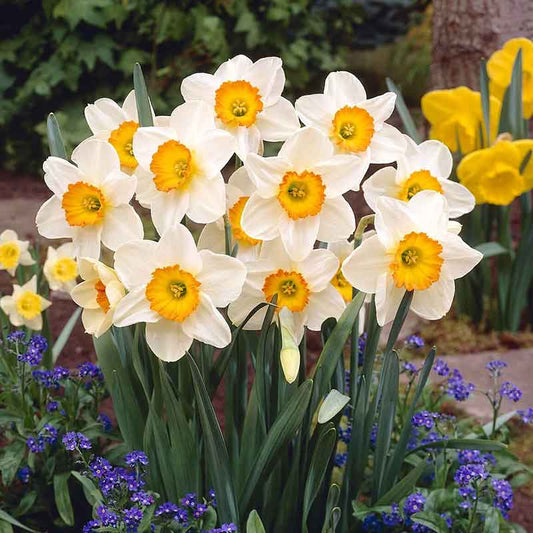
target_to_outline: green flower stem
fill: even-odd
[[[366,215],[360,219],[360,220],[354,233],[354,249],[358,247],[362,241],[363,234],[367,226],[374,223],[375,215]]]

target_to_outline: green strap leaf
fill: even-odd
[[[54,363],[56,362],[60,354],[67,342],[82,312],[82,308],[77,308],[73,313],[63,328],[60,334],[56,340],[53,346],[52,351],[52,358]]]
[[[68,486],[68,480],[70,476],[70,472],[63,473],[54,475],[53,482],[56,506],[60,516],[65,523],[70,526],[74,525],[74,514]]]
[[[491,135],[490,112],[490,100],[489,79],[487,69],[487,62],[482,60],[480,68],[480,88],[482,108],[485,128],[485,142],[484,146],[490,146],[492,142]]]
[[[421,142],[420,136],[416,127],[416,125],[399,89],[390,78],[386,77],[386,81],[387,87],[390,91],[395,93],[397,97],[396,100],[396,108],[399,114],[405,129],[407,133],[417,144]]]
[[[102,494],[100,492],[93,482],[93,481],[76,471],[71,471],[71,475],[81,484],[86,498],[91,507],[101,503],[103,500]]]
[[[433,512],[426,512],[422,511],[411,515],[412,522],[418,523],[427,527],[431,530],[437,533],[448,533],[449,529],[446,523],[445,519],[438,514]]]
[[[495,256],[509,253],[509,250],[497,242],[493,241],[489,242],[482,243],[476,246],[475,249],[482,253],[485,258],[489,258]]]
[[[192,377],[199,416],[204,438],[207,463],[212,484],[217,495],[218,507],[218,513],[222,522],[228,522],[239,523],[239,515],[228,454],[221,430],[217,420],[215,412],[198,367],[192,356],[187,352],[186,358],[190,368]]]
[[[10,524],[18,527],[26,531],[33,533],[38,533],[37,531],[26,526],[2,510],[0,510],[0,520],[2,520]]]
[[[248,518],[246,525],[246,533],[265,533],[265,529],[263,524],[256,510],[252,510]]]
[[[268,475],[275,464],[281,452],[300,427],[307,410],[313,387],[313,380],[307,380],[301,385],[287,403],[271,427],[252,467],[239,497],[239,507],[244,510],[248,508],[253,496],[261,481]]]
[[[399,502],[405,496],[410,493],[425,469],[427,465],[425,460],[423,458],[415,468],[414,468],[397,483],[376,502],[375,506],[389,505],[395,502]]]
[[[142,70],[141,65],[137,62],[134,66],[133,75],[133,79],[137,109],[138,113],[139,125],[142,127],[153,126],[153,119],[152,110],[145,81]]]
[[[400,333],[400,331],[404,323],[412,301],[414,293],[414,291],[406,291],[399,305],[398,311],[396,313],[389,335],[384,352],[387,353],[391,351],[394,347],[394,345]]]
[[[336,484],[332,484],[329,489],[327,498],[326,503],[326,507],[324,517],[324,521],[321,533],[326,533],[330,530],[332,521],[332,513],[333,509],[338,508],[337,506],[340,496],[340,487]]]
[[[432,449],[474,449],[484,451],[499,451],[507,449],[507,446],[501,442],[483,439],[470,439],[467,438],[463,439],[452,439],[428,443],[424,445],[421,445],[409,451],[407,455],[409,455],[423,450]]]
[[[50,154],[52,156],[58,157],[67,160],[67,155],[64,143],[59,126],[56,118],[54,114],[50,113],[47,118],[47,132]]]

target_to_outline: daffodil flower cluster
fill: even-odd
[[[356,289],[374,296],[380,326],[392,320],[406,291],[413,291],[412,310],[426,319],[439,319],[451,308],[455,279],[468,273],[481,259],[481,254],[467,246],[458,235],[460,224],[449,220],[472,210],[475,197],[463,186],[449,179],[453,161],[449,150],[437,140],[417,145],[387,122],[395,107],[394,92],[369,99],[360,81],[350,72],[332,72],[326,79],[323,93],[300,97],[294,106],[282,96],[285,79],[280,58],[270,57],[253,62],[242,54],[223,63],[213,75],[200,73],[184,79],[180,88],[185,101],[167,117],[152,116],[153,127],[139,124],[134,93],[129,94],[122,107],[106,98],[87,106],[86,117],[94,136],[79,144],[69,161],[50,156],[44,164],[45,180],[53,194],[36,215],[39,232],[47,238],[69,238],[83,282],[72,289],[72,297],[82,308],[86,331],[98,337],[112,325],[123,327],[145,322],[147,344],[164,362],[180,359],[196,340],[221,349],[231,342],[230,322],[252,330],[260,329],[266,313],[266,306],[250,316],[257,304],[276,302],[274,317],[294,347],[301,341],[305,328],[319,331],[326,318],[339,318]],[[344,195],[359,189],[370,163],[393,164],[378,171],[362,186],[366,201],[375,212],[375,232],[365,233],[361,246],[353,250],[356,216]],[[160,238],[156,241],[143,239],[143,224],[132,203],[133,196],[149,213]],[[56,266],[65,248],[48,255],[55,265],[47,268],[66,284],[70,265]],[[289,382],[296,378],[299,362],[297,349],[282,364]],[[234,154],[242,164],[225,183],[222,171]],[[264,142],[284,141],[276,156],[263,156]],[[113,269],[101,261],[101,245],[115,253]],[[197,243],[184,221],[204,224]]]

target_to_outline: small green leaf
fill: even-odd
[[[137,109],[138,113],[139,125],[143,127],[153,126],[153,118],[151,106],[146,85],[141,66],[138,62],[134,66],[133,75],[133,79]]]
[[[500,529],[500,524],[499,513],[496,509],[492,507],[488,507],[484,513],[484,524],[483,533],[499,533]]]
[[[263,524],[256,510],[252,510],[249,515],[246,526],[246,533],[265,533],[265,529]]]
[[[50,113],[47,119],[47,131],[50,154],[52,156],[58,157],[63,159],[67,159],[66,151],[59,126],[56,118],[54,114]]]
[[[1,520],[0,521],[0,533],[13,533],[13,527],[8,522]]]
[[[438,514],[433,512],[419,512],[411,515],[411,519],[415,522],[425,526],[437,533],[448,533],[449,530],[446,523],[445,519]]]
[[[396,108],[400,116],[406,132],[417,144],[421,142],[420,136],[416,127],[415,123],[399,89],[390,78],[386,78],[387,89],[396,94]]]
[[[54,475],[53,482],[56,506],[60,516],[65,523],[70,526],[74,525],[74,514],[69,492],[68,484],[68,480],[70,476],[70,472],[63,473]]]
[[[93,481],[76,471],[71,471],[71,475],[76,479],[77,479],[82,486],[85,496],[88,502],[92,506],[94,506],[101,503],[103,500],[102,494],[100,492],[93,482]]]
[[[318,414],[318,423],[323,424],[329,421],[342,411],[346,405],[350,401],[350,397],[340,393],[337,389],[332,389],[328,394],[321,405]]]

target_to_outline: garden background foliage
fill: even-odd
[[[47,154],[45,118],[50,110],[62,110],[56,115],[66,134],[66,142],[70,149],[90,134],[83,116],[83,106],[101,96],[122,100],[131,88],[131,65],[138,61],[144,65],[153,102],[159,114],[168,114],[179,93],[177,81],[196,71],[210,72],[229,56],[245,53],[255,59],[269,54],[282,57],[288,80],[286,87],[290,97],[320,86],[326,72],[347,67],[351,50],[371,48],[393,40],[407,31],[414,15],[424,10],[431,0],[371,0],[367,1],[285,0],[162,1],[158,0],[68,0],[18,1],[0,0],[3,15],[0,27],[0,157],[4,169],[34,171]]]

